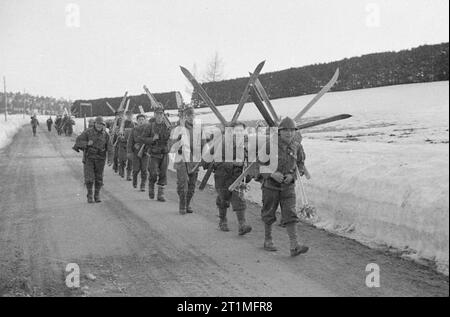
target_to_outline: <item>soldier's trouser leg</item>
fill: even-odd
[[[189,175],[188,173],[188,184],[186,196],[186,210],[188,213],[192,213],[193,211],[190,205],[190,204],[195,192],[195,188],[198,177],[198,172],[196,172]]]
[[[180,214],[185,214],[186,212],[186,196],[188,184],[188,175],[185,163],[181,162],[177,163],[176,167],[177,177],[177,193],[179,197],[179,210]]]
[[[299,246],[297,239],[297,231],[296,224],[299,220],[297,216],[295,208],[296,206],[296,200],[295,187],[291,185],[291,187],[283,191],[280,195],[281,215],[281,224],[286,226],[286,228],[290,243],[291,256],[296,256],[303,253],[307,252],[309,249],[305,246]]]
[[[167,174],[169,159],[168,154],[164,154],[160,160],[159,158],[158,175],[158,179],[157,183],[158,187],[158,198],[157,196],[158,201],[165,202],[166,200],[164,196],[164,189],[167,184]]]
[[[138,154],[133,154],[133,174],[132,183],[134,188],[137,188],[138,176],[139,173],[141,169],[141,159],[136,155]]]
[[[95,164],[93,160],[87,159],[83,165],[84,175],[84,179],[87,190],[87,199],[88,203],[92,203],[93,201],[93,187],[95,179]]]
[[[125,176],[126,160],[122,159],[119,156],[118,162],[119,160],[119,174],[123,179]]]
[[[280,191],[263,188],[262,193],[263,206],[261,211],[262,219],[265,225],[265,234],[264,249],[271,251],[277,251],[276,247],[273,245],[272,232],[272,225],[276,220],[276,211],[280,202]]]
[[[126,163],[127,177],[127,181],[130,181],[131,179],[131,175],[133,167],[133,165],[132,160],[128,159],[127,158]]]
[[[154,199],[155,195],[155,183],[157,182],[158,176],[158,172],[160,160],[158,157],[152,156],[151,156],[149,160],[148,166],[149,180],[149,197],[150,199]]]
[[[36,136],[36,127],[33,126],[32,128],[33,136]]]
[[[246,223],[245,213],[246,207],[246,203],[243,195],[236,191],[233,191],[230,198],[233,209],[236,213],[237,218],[239,225],[239,235],[244,235],[252,231],[252,227]]]
[[[140,160],[140,166],[141,179],[141,183],[140,187],[141,191],[145,191],[145,189],[147,177],[148,171],[147,173],[148,167],[149,156],[145,155]]]
[[[228,197],[231,194],[228,190],[224,188],[218,188],[216,187],[217,194],[216,203],[217,206],[219,211],[219,229],[223,231],[228,232],[229,230],[227,222],[227,210],[230,205]]]
[[[169,158],[168,154],[164,154],[162,158],[159,160],[158,171],[158,178],[157,185],[159,185],[163,186],[167,185],[167,172],[168,168]]]
[[[118,171],[118,166],[119,162],[118,157],[118,152],[117,145],[114,150],[113,161],[113,169],[116,174]]]
[[[101,188],[103,185],[103,177],[105,164],[105,160],[95,160],[95,171],[94,169],[95,177],[95,187],[94,198],[95,202],[101,202],[100,197],[100,192]]]

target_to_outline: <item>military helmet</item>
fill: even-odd
[[[278,130],[284,130],[288,129],[297,130],[296,125],[294,121],[294,120],[289,117],[285,117],[280,123],[278,127]]]
[[[183,110],[183,114],[186,115],[194,115],[195,111],[194,113],[194,108],[192,106],[188,106],[184,109]]]
[[[158,107],[154,109],[154,113],[156,114],[157,113],[164,113],[164,108],[160,107]]]
[[[106,126],[106,124],[102,116],[98,116],[97,118],[96,116],[95,123],[101,124],[105,126]]]
[[[235,123],[230,124],[230,127],[234,127],[241,126],[245,129],[246,128],[246,124],[244,122],[240,121],[236,121]]]

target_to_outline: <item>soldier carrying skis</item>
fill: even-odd
[[[147,153],[148,148],[145,144],[138,142],[138,138],[144,134],[147,125],[146,122],[146,118],[144,114],[138,114],[137,117],[137,126],[133,128],[129,136],[127,144],[127,155],[128,159],[132,159],[133,173],[132,183],[134,188],[137,188],[138,179],[138,175],[140,172],[141,176],[140,191],[145,192],[146,181],[147,177],[147,172],[149,157]]]
[[[245,157],[239,159],[237,156],[238,147],[242,147],[243,152],[245,156],[245,140],[243,144],[237,144],[238,139],[237,137],[233,139],[233,162],[225,162],[225,141],[222,142],[222,152],[223,158],[222,162],[214,162],[214,173],[215,187],[218,195],[216,201],[219,212],[219,229],[226,232],[229,231],[227,220],[227,210],[231,205],[236,215],[239,225],[239,235],[244,235],[250,232],[253,228],[246,223],[245,213],[246,207],[246,203],[242,190],[240,193],[238,190],[230,191],[227,188],[242,174]],[[232,125],[235,134],[241,134],[243,141],[244,139],[244,135],[245,123],[237,122]]]
[[[95,120],[94,127],[86,130],[77,137],[74,149],[82,149],[84,153],[83,158],[85,183],[87,190],[87,203],[101,202],[100,195],[100,191],[103,184],[103,176],[105,163],[107,159],[108,165],[112,165],[112,148],[109,134],[105,130],[105,123],[102,117],[98,116]],[[95,191],[93,196],[93,190],[95,184]]]
[[[123,127],[123,132],[119,131],[115,136],[113,141],[116,145],[116,149],[118,162],[119,175],[123,178],[125,177],[125,169],[126,171],[126,181],[132,181],[131,175],[132,169],[132,160],[127,157],[127,142],[132,129],[135,127],[134,123],[132,120],[133,114],[131,111],[127,111],[126,116]]]
[[[158,201],[165,202],[164,190],[167,183],[167,174],[169,159],[168,152],[169,154],[169,142],[171,130],[164,122],[164,111],[163,107],[155,107],[154,118],[146,126],[144,133],[138,140],[148,146],[150,158],[148,165],[149,177],[149,199],[155,199],[155,183],[158,187],[157,198]]]
[[[263,221],[265,225],[265,234],[264,249],[268,251],[278,251],[273,243],[272,234],[272,226],[276,219],[276,211],[279,205],[281,206],[281,225],[286,227],[290,242],[290,252],[292,257],[307,252],[309,248],[298,243],[297,238],[297,231],[296,224],[299,220],[296,213],[296,201],[295,184],[297,168],[301,176],[304,172],[304,167],[305,155],[302,145],[295,140],[296,128],[295,122],[290,117],[285,117],[280,123],[278,130],[278,163],[276,171],[271,174],[261,174],[262,178],[262,195],[263,205],[261,213]]]
[[[194,195],[196,183],[198,178],[198,171],[193,169],[197,162],[193,162],[192,150],[194,145],[193,133],[195,113],[193,108],[189,106],[180,112],[180,123],[179,128],[185,128],[185,130],[188,134],[189,140],[190,153],[188,153],[190,157],[187,162],[183,156],[180,161],[174,163],[177,174],[177,191],[179,198],[179,213],[183,215],[187,213],[193,213],[193,209],[190,205],[192,199]],[[184,146],[178,150],[178,154],[183,154]]]

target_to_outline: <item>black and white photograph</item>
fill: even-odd
[[[298,297],[449,297],[449,0],[207,0],[0,0],[0,297],[131,297],[162,298],[169,301],[151,301],[165,312],[202,314],[244,312],[281,313],[282,308],[299,306]]]

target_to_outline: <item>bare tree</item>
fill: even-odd
[[[224,65],[223,60],[222,60],[219,55],[217,51],[211,59],[207,66],[207,68],[203,77],[203,81],[206,82],[212,82],[219,81],[224,79],[224,69],[223,71]]]

